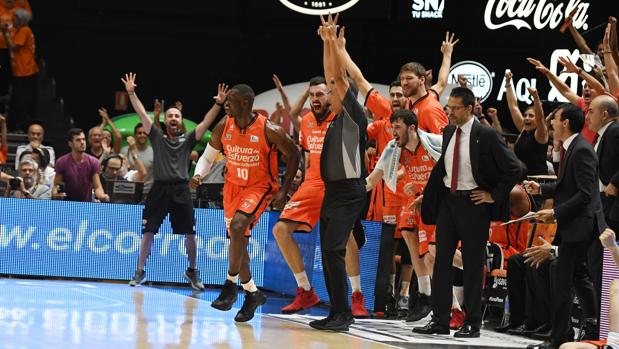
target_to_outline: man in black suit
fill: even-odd
[[[596,132],[596,140],[594,146],[599,162],[599,191],[606,222],[611,229],[619,232],[619,203],[617,196],[619,185],[619,125],[617,118],[619,112],[617,102],[611,97],[604,94],[593,99],[590,104],[587,116],[589,129]],[[604,249],[597,238],[589,250],[588,262],[592,280],[596,290],[598,304],[601,300],[602,254]]]
[[[554,208],[540,210],[537,214],[537,220],[547,223],[557,220],[557,230],[553,243],[559,250],[554,278],[555,291],[552,300],[553,314],[551,340],[530,348],[555,349],[568,340],[570,315],[574,292],[574,280],[577,274],[587,269],[587,252],[593,241],[597,236],[598,226],[605,226],[599,193],[598,161],[594,150],[588,142],[579,134],[584,125],[584,116],[579,108],[570,104],[564,104],[555,113],[552,123],[555,139],[561,140],[564,153],[560,162],[558,178],[555,183],[540,184],[533,182],[524,182],[528,193],[554,199]]]
[[[520,176],[520,165],[515,155],[508,148],[494,129],[482,125],[473,117],[472,110],[475,103],[475,97],[471,90],[461,87],[452,89],[448,102],[448,114],[451,125],[447,126],[443,134],[442,156],[433,169],[424,192],[421,211],[423,221],[427,224],[437,224],[436,245],[432,300],[433,318],[426,326],[414,328],[414,332],[426,334],[449,334],[449,327],[453,276],[452,261],[458,242],[462,241],[464,292],[467,311],[463,327],[455,333],[454,337],[478,337],[482,319],[481,308],[481,297],[485,248],[489,235],[490,221],[507,221],[509,217],[509,193]]]

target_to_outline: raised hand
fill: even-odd
[[[215,96],[213,98],[217,104],[223,104],[226,100],[229,89],[228,85],[224,83],[220,83],[219,85],[218,83],[218,94]]]
[[[272,79],[274,83],[277,90],[281,92],[283,91],[283,86],[280,80],[276,74],[273,74]]]
[[[578,73],[580,69],[567,57],[565,56],[563,57],[559,57],[559,61],[565,68],[565,70],[561,71],[560,74],[567,73]]]
[[[181,101],[176,101],[175,104],[175,108],[182,112],[183,105]]]
[[[486,109],[486,112],[487,116],[494,120],[495,119],[497,118],[498,114],[498,113],[497,109],[493,107],[490,107]]]
[[[600,236],[599,236],[602,246],[608,249],[616,247],[616,239],[615,232],[609,228],[606,228]]]
[[[454,41],[455,35],[455,33],[454,33],[446,32],[445,36],[445,40],[442,41],[441,47],[441,51],[443,55],[451,55],[453,51],[453,46],[454,48],[455,44],[459,42],[459,39],[458,39]]]
[[[539,99],[539,95],[537,89],[532,87],[528,87],[527,89],[530,95],[535,99]]]
[[[513,80],[513,75],[511,71],[506,71],[504,77],[505,77],[506,85],[507,85],[511,84],[512,78]]]
[[[109,120],[109,116],[107,111],[106,108],[102,107],[98,109],[99,116],[101,116],[104,122],[107,123]]]
[[[527,57],[527,61],[531,64],[539,71],[544,75],[550,73],[550,70],[541,63],[540,61],[529,57],[528,59]]]
[[[161,113],[161,106],[162,108],[161,102],[157,99],[156,98],[153,107],[153,113],[156,117],[157,116]]]
[[[468,83],[468,78],[463,74],[458,74],[457,79],[459,86],[463,87],[467,87]]]
[[[136,142],[134,137],[132,136],[128,136],[126,139],[126,141],[130,150],[134,150],[136,147]]]
[[[5,124],[6,120],[6,118],[2,115],[0,113],[0,126]]]
[[[135,93],[135,89],[137,86],[136,82],[135,84],[136,78],[136,74],[131,72],[129,74],[125,74],[125,78],[121,78],[121,80],[125,86],[125,91],[129,94]]]
[[[346,27],[342,26],[339,31],[336,42],[339,48],[345,48],[346,44],[345,32],[345,28]]]

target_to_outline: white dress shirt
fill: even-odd
[[[459,142],[458,180],[456,190],[472,190],[478,187],[478,186],[473,177],[470,155],[470,138],[471,130],[476,118],[473,118],[460,127],[461,131]],[[451,177],[453,165],[454,146],[457,135],[456,130],[450,140],[445,153],[444,160],[446,172],[446,175],[443,180],[446,187],[451,189]]]
[[[594,150],[597,152],[599,146],[602,140],[602,138],[604,134],[612,122],[608,122],[596,133],[598,134],[598,138],[594,146]],[[606,187],[602,182],[600,178],[599,180],[599,188],[600,192],[601,192],[605,191]]]

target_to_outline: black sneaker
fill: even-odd
[[[406,319],[406,322],[413,322],[418,321],[424,318],[432,311],[431,304],[431,296],[420,294],[416,301],[414,306],[409,313]]]
[[[241,308],[235,317],[235,322],[246,322],[252,319],[258,306],[265,304],[267,299],[265,295],[260,290],[256,290],[258,291],[252,292],[244,291],[245,297],[243,304]]]
[[[233,304],[237,301],[237,285],[230,280],[226,280],[219,295],[216,300],[211,303],[211,306],[219,310],[226,311],[231,309]]]
[[[309,324],[311,327],[319,330],[334,331],[349,331],[349,326],[355,322],[354,318],[351,313],[338,313],[324,319],[312,321]]]
[[[130,280],[129,285],[132,287],[143,284],[146,280],[146,272],[147,271],[143,270],[141,272],[138,270],[137,269],[132,279]]]
[[[204,285],[201,281],[200,275],[200,271],[197,269],[193,269],[187,268],[183,275],[186,280],[188,280],[191,286],[194,290],[201,291],[205,289]]]

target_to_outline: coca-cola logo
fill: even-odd
[[[525,28],[531,30],[536,29],[540,30],[545,28],[554,29],[562,25],[566,18],[568,18],[573,9],[579,8],[573,17],[572,23],[576,29],[587,29],[588,11],[590,4],[579,0],[570,0],[566,2],[557,3],[556,1],[537,0],[488,0],[485,10],[484,17],[485,24],[488,29],[495,30],[512,25],[518,29]]]
[[[309,15],[325,15],[329,13],[337,13],[348,9],[356,4],[360,0],[336,0],[322,1],[300,0],[280,0],[281,3],[290,9],[297,12]]]

